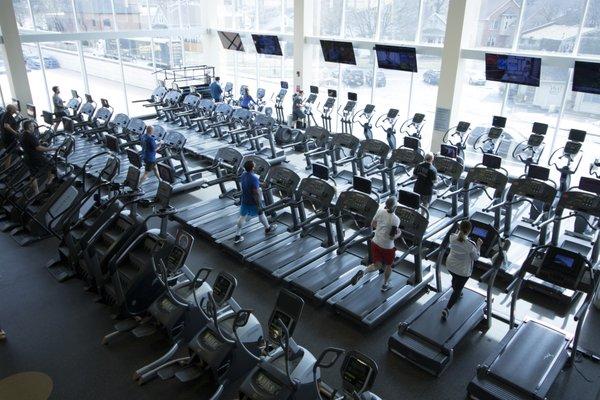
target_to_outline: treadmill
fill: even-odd
[[[578,340],[598,282],[598,272],[594,270],[591,262],[581,255],[563,248],[549,245],[533,247],[519,272],[512,295],[509,331],[492,354],[477,368],[477,374],[467,387],[468,397],[479,399],[546,399],[551,387],[562,370],[573,366],[578,349]],[[527,319],[515,327],[515,312],[525,274],[531,274],[551,284],[586,293],[586,298],[573,317],[577,324],[574,335],[564,331],[564,327],[556,327],[534,319]]]
[[[483,242],[479,256],[492,260],[492,268],[486,273],[487,291],[483,291],[478,288],[465,287],[460,299],[455,305],[446,320],[441,320],[441,314],[447,303],[453,291],[451,287],[444,289],[441,280],[441,267],[448,252],[450,236],[458,230],[458,220],[452,229],[447,232],[438,253],[436,265],[436,294],[408,318],[399,324],[398,331],[391,336],[388,342],[388,348],[394,353],[437,377],[446,370],[454,358],[455,349],[462,340],[477,327],[486,332],[492,325],[492,290],[499,265],[506,257],[500,257],[492,258],[501,247],[499,232],[491,226],[477,221],[473,221],[473,228],[469,238],[475,242],[480,238]]]
[[[551,241],[551,245],[576,253],[589,260],[593,265],[597,265],[600,251],[600,241],[599,226],[593,226],[594,236],[591,242],[576,239],[567,235],[562,235],[561,223],[567,219],[589,216],[600,217],[600,180],[582,176],[578,186],[574,187],[563,193],[559,200],[553,217],[539,224],[540,229],[544,230],[548,224],[553,223],[553,229]],[[549,297],[563,304],[572,304],[578,299],[581,292],[574,291],[566,287],[549,283],[532,274],[525,277],[526,286]],[[570,210],[571,214],[564,216],[565,210]]]
[[[271,217],[271,221],[279,223],[277,227],[270,235],[265,235],[263,224],[257,223],[247,225],[243,231],[244,241],[235,244],[235,231],[215,241],[222,246],[229,252],[243,259],[259,252],[265,248],[275,246],[293,234],[298,228],[299,222],[295,208],[296,198],[296,190],[301,178],[292,170],[283,166],[272,166],[266,176],[265,181],[267,188],[263,189],[263,193],[266,198],[265,205],[262,210],[266,215]],[[291,212],[280,212],[290,206]],[[273,192],[278,198],[278,202],[273,199]]]
[[[294,290],[314,298],[317,302],[322,302],[349,286],[352,278],[362,266],[364,258],[349,250],[363,242],[370,240],[372,235],[371,222],[379,207],[379,203],[367,194],[352,188],[341,193],[338,198],[334,208],[337,245],[336,251],[328,252],[318,259],[297,270],[283,279],[290,283]]]
[[[282,278],[332,251],[338,246],[334,238],[330,208],[336,192],[335,188],[324,180],[312,177],[308,177],[301,180],[297,193],[297,210],[300,222],[298,231],[276,246],[267,247],[246,259],[261,271],[277,278]]]
[[[383,274],[366,274],[355,286],[348,286],[333,296],[327,301],[336,311],[365,326],[371,328],[381,322],[399,307],[408,302],[424,290],[433,278],[433,272],[429,264],[423,269],[422,260],[422,240],[428,226],[428,214],[426,209],[420,207],[418,194],[405,191],[399,191],[398,198],[398,206],[395,211],[400,220],[400,230],[402,235],[396,242],[396,247],[402,251],[402,255],[395,260],[391,276],[389,281],[392,288],[385,292],[380,291],[384,278]]]

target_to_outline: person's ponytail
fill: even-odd
[[[470,221],[468,220],[464,220],[460,222],[459,227],[458,236],[457,240],[462,243],[463,242],[465,242],[465,240],[472,229],[472,225]]]

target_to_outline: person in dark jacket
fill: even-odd
[[[215,77],[214,81],[209,85],[209,89],[212,97],[215,102],[219,102],[222,101],[222,96],[223,90],[220,84],[220,77]]]
[[[434,155],[431,153],[427,153],[423,162],[421,163],[414,169],[413,176],[416,180],[414,186],[414,192],[420,195],[421,205],[428,209],[434,192],[434,185],[437,180],[437,170],[433,165]]]

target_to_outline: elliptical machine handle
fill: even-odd
[[[323,400],[320,389],[319,384],[317,377],[317,373],[320,367],[326,369],[330,368],[337,363],[339,357],[345,354],[345,350],[338,348],[333,347],[329,347],[324,350],[319,356],[313,366],[312,373],[313,371],[313,381],[315,385],[315,390],[317,394],[319,400]],[[328,362],[325,362],[325,358],[330,354],[334,354],[334,359]]]
[[[248,321],[249,317],[253,311],[252,309],[240,309],[236,314],[233,326],[233,331],[237,341],[244,351],[252,358],[257,361],[261,359],[250,351],[240,339],[238,334],[237,329],[246,325]]]

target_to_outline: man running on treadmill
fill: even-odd
[[[220,81],[220,77],[215,77],[214,81],[209,85],[209,89],[212,97],[215,102],[219,102],[222,101],[222,97],[223,89],[221,88]]]
[[[242,191],[241,196],[240,218],[238,220],[236,234],[234,239],[234,243],[241,243],[244,239],[242,232],[243,227],[249,219],[257,216],[264,227],[266,235],[272,234],[277,228],[277,224],[270,224],[263,212],[259,209],[260,203],[260,198],[259,189],[261,185],[258,176],[253,173],[254,167],[254,162],[250,160],[244,163],[244,167],[245,171],[242,175],[240,179]]]
[[[352,285],[356,285],[366,272],[380,271],[384,267],[384,282],[380,291],[384,292],[390,289],[389,279],[391,275],[392,267],[395,257],[396,249],[393,241],[401,235],[399,227],[400,223],[399,217],[394,213],[397,206],[397,199],[393,196],[389,196],[386,201],[384,209],[379,209],[372,221],[371,225],[375,231],[373,239],[371,241],[371,264],[364,269],[359,270],[351,280]]]
[[[16,106],[10,103],[6,108],[4,113],[0,121],[0,128],[2,143],[6,153],[6,160],[3,168],[8,168],[12,162],[12,157],[11,153],[15,150],[18,144],[18,124],[14,116],[17,111]]]
[[[55,151],[55,148],[51,147],[47,147],[40,144],[39,139],[36,133],[36,126],[33,120],[26,120],[23,124],[23,135],[21,140],[24,156],[24,161],[30,171],[31,177],[31,185],[36,195],[39,193],[38,179],[45,178],[44,182],[50,182],[54,177],[53,169],[51,164],[44,154],[47,152]]]
[[[140,179],[140,185],[146,180],[151,170],[155,175],[159,181],[161,180],[157,166],[156,160],[156,156],[157,152],[160,148],[156,143],[156,139],[152,136],[153,132],[153,127],[150,125],[146,127],[145,135],[143,134],[141,139],[142,153],[142,158],[144,162],[144,173]]]
[[[414,168],[413,176],[416,180],[413,191],[420,195],[420,202],[423,207],[428,208],[432,199],[433,191],[433,187],[437,180],[437,169],[432,164],[435,156],[431,153],[427,153],[425,156],[424,161]]]

